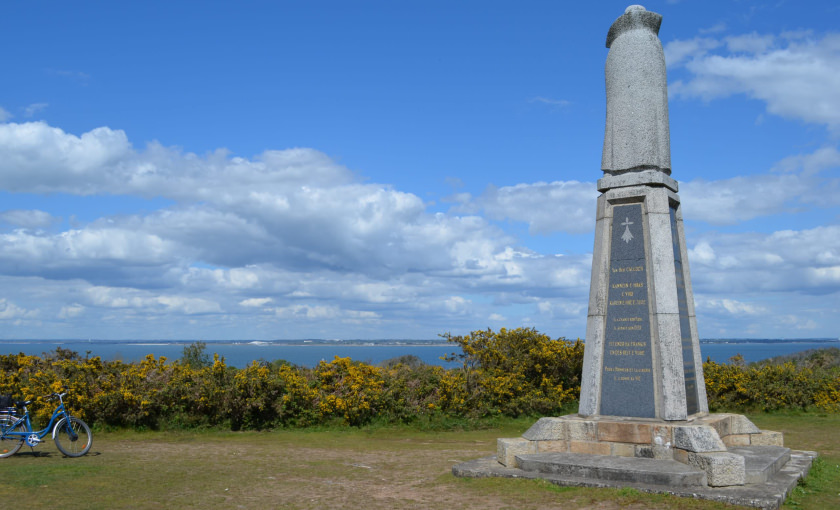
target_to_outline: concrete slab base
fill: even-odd
[[[478,478],[495,477],[541,479],[563,486],[612,488],[631,487],[643,492],[672,494],[676,496],[698,498],[763,509],[774,510],[779,508],[800,479],[806,476],[813,461],[817,456],[816,452],[771,450],[763,453],[754,448],[744,457],[746,463],[751,466],[746,469],[754,474],[745,485],[724,487],[710,487],[702,484],[702,472],[684,464],[670,460],[659,461],[653,459],[623,458],[594,455],[564,453],[524,454],[517,455],[517,464],[529,468],[505,467],[493,456],[462,463],[453,467],[452,471],[455,476]],[[691,481],[690,477],[684,478],[687,484],[683,486],[672,485],[652,472],[672,469],[677,464],[687,475],[691,471],[700,472],[701,478]],[[763,481],[754,482],[758,472],[768,473],[773,470],[766,467],[770,464],[779,464],[787,454],[788,460]],[[631,470],[617,476],[624,463],[634,464],[644,460],[647,466],[631,468],[639,472],[639,476],[630,476]],[[579,466],[567,468],[561,466],[547,467],[536,467],[538,457],[542,457],[542,464],[570,463]],[[667,462],[652,471],[647,463]],[[604,462],[610,462],[608,469],[597,469]],[[559,455],[574,456],[567,458],[556,457]]]
[[[706,472],[673,460],[660,460],[571,453],[548,453],[546,454],[528,454],[517,456],[517,463],[521,470],[569,476],[579,478],[634,482],[658,485],[675,486],[706,486]]]

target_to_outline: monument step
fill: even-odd
[[[746,483],[750,484],[755,483],[764,483],[782,468],[790,459],[790,449],[778,446],[742,446],[728,448],[729,452],[742,456],[745,460],[746,479]]]
[[[519,468],[525,471],[536,472],[594,480],[614,481],[679,487],[706,486],[706,475],[704,471],[673,460],[664,460],[569,453],[544,453],[542,454],[525,454],[516,456]]]

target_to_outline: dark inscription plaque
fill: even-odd
[[[698,413],[698,398],[696,372],[694,360],[691,326],[688,311],[685,283],[681,257],[681,249],[677,230],[676,211],[672,206],[670,210],[670,218],[675,265],[675,269],[681,336],[681,340],[687,411],[689,415]]]
[[[655,417],[655,401],[653,380],[645,247],[641,204],[614,206],[611,237],[609,286],[603,361],[600,414],[607,415],[642,417]]]

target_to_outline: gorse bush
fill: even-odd
[[[742,356],[732,357],[729,364],[720,364],[708,359],[703,365],[709,402],[711,410],[720,409],[755,410],[771,411],[785,409],[803,409],[815,408],[829,412],[840,412],[840,368],[806,364],[797,366],[792,360],[777,364],[769,363],[753,364],[745,367]]]
[[[503,328],[497,333],[490,330],[476,331],[466,336],[442,335],[450,342],[460,346],[462,353],[452,353],[447,359],[461,362],[461,368],[448,380],[458,412],[476,415],[501,414],[515,417],[522,414],[550,414],[559,411],[566,404],[579,396],[583,356],[583,343],[579,340],[570,343],[564,339],[553,340],[548,336],[528,328],[509,330]]]
[[[102,426],[143,428],[226,427],[236,430],[342,423],[355,426],[373,423],[411,423],[419,420],[446,421],[498,416],[557,415],[572,405],[579,395],[584,344],[549,337],[529,328],[476,331],[464,336],[443,335],[458,350],[446,358],[457,362],[454,368],[427,365],[409,355],[376,366],[339,357],[311,368],[295,366],[281,360],[272,363],[256,362],[242,369],[227,366],[223,357],[205,355],[205,344],[197,343],[184,350],[184,358],[172,361],[151,355],[136,363],[107,361],[59,348],[42,356],[0,355],[0,394],[11,394],[20,399],[30,399],[69,387],[69,408],[85,420]],[[745,366],[737,357],[728,365],[708,361],[703,365],[710,405],[714,409],[815,409],[840,413],[840,368],[818,355],[806,363],[787,362]],[[53,406],[40,402],[29,407],[37,423],[47,423]]]

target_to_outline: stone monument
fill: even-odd
[[[452,471],[459,476],[501,476],[543,478],[562,485],[623,486],[769,508],[778,507],[799,478],[807,473],[815,452],[792,452],[783,446],[781,433],[760,430],[742,414],[709,414],[677,181],[671,177],[670,141],[665,57],[658,35],[663,16],[632,4],[610,27],[605,45],[609,48],[605,69],[607,106],[602,163],[603,176],[598,182],[596,227],[579,411],[576,415],[542,418],[519,438],[498,439],[497,456],[456,465]]]
[[[586,416],[605,415],[684,420],[689,416],[708,412],[685,243],[677,182],[671,178],[667,85],[664,52],[657,34],[663,17],[634,4],[612,24],[607,37],[608,52],[606,67],[607,116],[602,161],[603,178],[598,181],[598,202],[584,365],[579,413]]]

